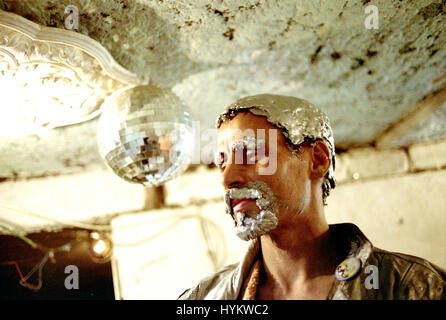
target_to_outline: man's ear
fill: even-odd
[[[314,179],[318,179],[324,177],[328,171],[331,165],[330,152],[326,144],[319,140],[316,140],[311,148],[311,161],[312,159],[310,170],[311,170],[310,177]]]

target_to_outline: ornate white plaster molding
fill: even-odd
[[[36,133],[43,129],[69,125],[89,120],[99,115],[103,102],[113,93],[128,87],[147,83],[147,79],[139,77],[120,66],[112,57],[104,47],[94,40],[84,35],[68,30],[41,26],[12,13],[0,11],[0,87],[2,98],[0,110],[0,135],[9,136]]]

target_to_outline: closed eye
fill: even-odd
[[[251,149],[246,151],[246,164],[255,164],[257,159],[257,153],[255,149]]]
[[[238,159],[236,154],[236,160],[235,163],[237,164],[256,164],[257,162],[262,160],[266,158],[264,152],[265,151],[258,153],[258,150],[254,148],[250,149],[242,148],[244,149],[235,151],[236,153],[237,154],[238,152],[242,151],[242,154],[240,154],[242,157],[242,163],[240,163],[239,157]],[[224,152],[220,152],[216,154],[214,162],[219,168],[223,170],[225,167],[227,163],[231,163],[231,162],[228,155]]]

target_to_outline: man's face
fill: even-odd
[[[242,227],[243,221],[240,217],[245,217],[258,220],[252,222],[258,224],[258,231],[253,230],[249,231],[249,238],[253,238],[277,229],[290,227],[299,213],[304,212],[309,204],[311,192],[311,181],[309,177],[309,162],[308,147],[303,147],[299,157],[293,155],[287,147],[285,138],[280,130],[269,123],[265,117],[255,115],[249,112],[238,113],[234,118],[223,123],[219,128],[218,145],[218,152],[222,163],[217,163],[221,169],[223,186],[227,195],[231,195],[231,199],[227,201],[228,210],[236,221],[236,227]],[[266,216],[266,227],[261,226],[265,208],[271,211],[278,219],[277,227],[272,225],[271,220]],[[262,207],[255,195],[257,189],[263,197],[268,202]],[[253,220],[247,223],[247,228],[256,229],[249,225]]]

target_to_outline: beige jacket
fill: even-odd
[[[354,224],[336,224],[330,226],[330,233],[335,240],[338,247],[349,257],[353,256],[361,260],[361,269],[357,276],[349,280],[342,281],[335,279],[327,298],[331,300],[356,299],[439,299],[446,300],[446,271],[423,259],[405,254],[391,252],[375,248],[359,229]],[[251,240],[249,248],[241,262],[227,266],[199,282],[196,286],[185,291],[179,298],[187,300],[236,300],[239,296],[243,284],[260,250],[259,240]],[[368,290],[365,285],[366,279],[370,274],[364,271],[370,265],[377,266],[379,285],[377,289],[373,287]]]

